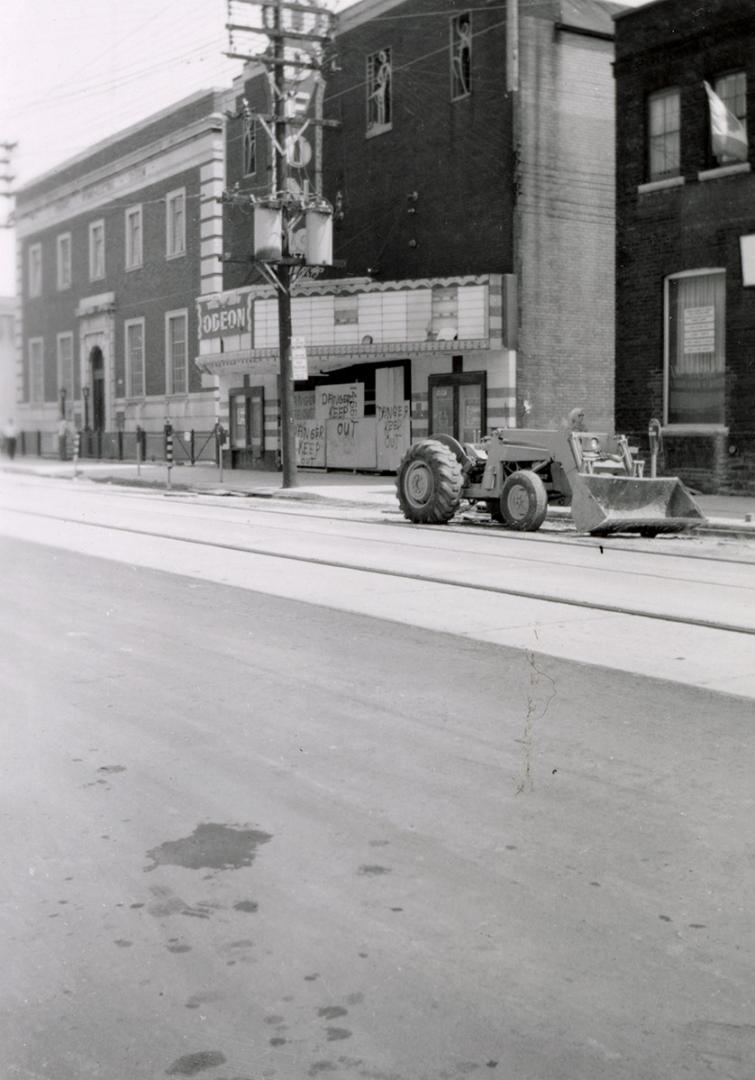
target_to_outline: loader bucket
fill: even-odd
[[[571,475],[572,491],[571,513],[577,531],[599,536],[622,532],[637,532],[643,535],[685,532],[700,526],[706,519],[692,497],[678,478],[672,477],[652,479],[578,474]]]

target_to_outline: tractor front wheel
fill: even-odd
[[[458,510],[461,501],[462,481],[461,465],[451,450],[438,441],[426,439],[412,445],[406,453],[400,465],[396,482],[398,499],[404,516],[413,523],[426,524],[447,524]]]
[[[518,470],[510,475],[504,482],[500,499],[500,510],[503,521],[510,528],[520,531],[537,531],[545,519],[547,513],[548,499],[546,490],[542,480],[536,473],[530,470]]]

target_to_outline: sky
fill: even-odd
[[[241,62],[223,56],[228,44],[226,0],[0,0],[0,142],[19,141],[11,163],[17,184],[24,184],[91,145],[202,88],[228,86],[241,69]],[[0,296],[15,293],[14,235],[12,229],[0,229]],[[10,201],[0,197],[0,224],[7,219]],[[337,11],[349,5],[351,0],[330,0],[329,6]],[[636,7],[649,0],[624,0]]]

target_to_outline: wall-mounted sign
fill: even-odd
[[[294,381],[303,381],[308,379],[308,374],[307,353],[305,341],[304,337],[291,337],[291,354],[292,376]]]
[[[227,292],[210,297],[197,299],[198,333],[200,341],[220,338],[231,335],[252,332],[252,293]]]
[[[315,392],[315,414],[318,419],[348,419],[359,420],[364,414],[364,386],[361,382],[351,384],[337,384],[318,387]]]
[[[683,354],[702,354],[715,352],[715,309],[713,305],[693,307],[683,309]]]

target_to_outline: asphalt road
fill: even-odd
[[[525,1080],[656,1080],[660,1077],[752,1079],[755,1050],[751,908],[753,819],[752,702],[695,688],[598,668],[186,576],[3,538],[2,677],[2,864],[0,894],[4,949],[0,1018],[4,1076],[26,1080],[141,1080],[198,1075],[209,1080],[357,1080],[453,1080],[470,1076]]]

